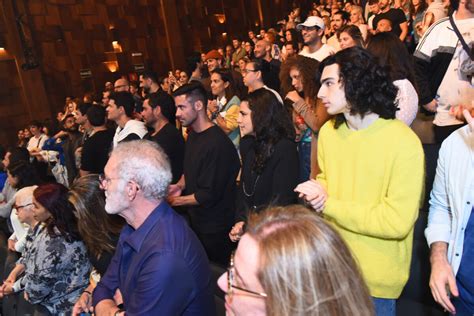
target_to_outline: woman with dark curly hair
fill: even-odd
[[[424,153],[419,137],[405,124],[395,118],[397,89],[386,70],[379,65],[375,57],[361,47],[351,47],[327,58],[321,64],[321,87],[318,94],[327,110],[336,117],[321,128],[318,149],[318,159],[322,170],[316,179],[300,184],[295,190],[341,234],[357,260],[372,295],[377,315],[387,315],[381,311],[391,310],[390,315],[395,315],[395,304],[407,281],[410,269],[414,226],[418,213],[424,180]]]
[[[38,186],[33,193],[33,211],[35,219],[42,223],[38,227],[34,241],[24,255],[20,263],[24,265],[24,275],[16,281],[14,287],[15,291],[24,290],[25,297],[30,303],[35,304],[35,315],[52,315],[71,314],[74,304],[89,282],[90,264],[85,246],[81,239],[77,227],[77,221],[72,206],[68,200],[68,189],[60,184],[52,183]]]
[[[296,195],[293,190],[298,182],[298,155],[294,139],[295,135],[290,116],[272,92],[265,89],[259,89],[249,94],[246,100],[242,101],[238,120],[241,133],[243,137],[241,143],[240,151],[242,158],[242,169],[237,198],[237,222],[232,229],[229,235],[232,241],[237,241],[243,233],[243,228],[248,212],[254,212],[259,208],[268,204],[279,205],[286,205],[296,202]]]
[[[314,59],[297,55],[289,58],[282,65],[280,73],[280,79],[282,87],[282,91],[291,105],[290,109],[297,132],[298,149],[300,160],[300,181],[304,181],[314,177],[319,173],[319,169],[317,161],[317,136],[320,128],[329,118],[325,108],[317,98],[317,94],[320,86],[316,79],[315,75],[319,66],[319,62]]]

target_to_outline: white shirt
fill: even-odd
[[[418,96],[416,90],[408,79],[403,79],[394,81],[393,84],[398,87],[397,100],[399,109],[396,113],[396,118],[402,121],[409,126],[411,125],[417,114],[418,110]]]
[[[336,53],[335,49],[331,46],[326,44],[323,44],[316,52],[312,53],[310,53],[308,47],[306,46],[302,49],[299,55],[315,59],[319,61],[320,62],[330,55],[332,55]]]
[[[44,144],[48,137],[44,134],[40,134],[38,137],[34,136],[29,139],[27,147],[28,151],[32,151],[33,149],[37,149],[41,150]]]

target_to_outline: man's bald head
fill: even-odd
[[[262,40],[264,39],[257,41],[256,45],[255,43],[254,53],[256,58],[264,58],[270,55],[271,53],[271,44],[266,40]]]
[[[117,80],[116,80],[114,84],[114,91],[117,92],[124,91],[128,92],[130,88],[128,80],[124,79],[125,78],[121,78]]]

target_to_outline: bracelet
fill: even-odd
[[[90,291],[86,290],[84,290],[83,293],[86,293],[90,295],[91,297],[92,295],[92,293]]]

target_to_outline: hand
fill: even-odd
[[[289,92],[288,93],[285,98],[288,99],[294,103],[298,102],[299,101],[303,100],[300,95],[299,95],[297,91],[294,90]]]
[[[8,239],[8,250],[13,251],[11,252],[16,252],[15,246],[17,241],[12,239]]]
[[[212,113],[218,111],[219,109],[218,104],[217,106],[217,101],[215,100],[209,100],[208,103],[207,107],[208,111]]]
[[[470,113],[469,111],[465,109],[463,112],[462,111],[464,117],[470,128],[471,132],[474,132],[474,120],[471,112],[473,111],[472,109]]]
[[[182,192],[182,188],[177,184],[170,184],[168,188],[168,198],[174,197],[181,196]]]
[[[13,293],[13,285],[11,284],[4,283],[0,288],[0,298],[5,297],[3,296],[9,295]]]
[[[230,238],[232,242],[236,242],[240,240],[240,239],[243,234],[243,227],[245,223],[244,221],[239,221],[241,222],[237,222],[232,228],[229,234],[229,238]]]
[[[305,201],[310,204],[312,208],[318,212],[322,212],[325,206],[325,203],[327,199],[327,193],[325,189],[321,185],[318,181],[312,179],[300,184],[295,188],[295,192],[299,193],[299,198],[304,198]]]
[[[97,304],[95,308],[95,315],[100,316],[105,316],[114,315],[115,312],[118,308],[113,299],[104,299]]]
[[[430,281],[429,284],[434,299],[438,303],[446,310],[453,315],[455,313],[455,309],[451,302],[448,294],[446,290],[448,286],[451,294],[457,297],[459,295],[458,290],[456,284],[456,280],[453,271],[446,258],[439,258],[432,261]]]
[[[437,101],[434,98],[432,101],[427,104],[423,105],[423,106],[427,111],[435,113],[438,105]]]
[[[76,303],[74,305],[72,314],[73,316],[78,315],[79,315],[84,312],[87,313],[92,313],[93,311],[92,301],[92,297],[89,293],[85,292],[83,292]]]

